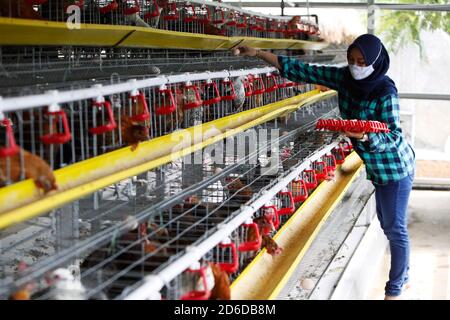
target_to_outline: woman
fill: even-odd
[[[348,66],[342,67],[309,65],[291,57],[281,56],[246,46],[236,47],[233,51],[235,55],[258,57],[271,64],[280,70],[281,75],[293,81],[319,84],[338,91],[340,112],[343,118],[348,119],[377,120],[388,125],[390,133],[362,133],[344,132],[351,139],[355,150],[365,163],[368,179],[372,181],[375,188],[377,215],[382,228],[390,243],[391,263],[389,278],[385,288],[385,300],[399,299],[399,298],[408,281],[409,259],[409,240],[407,228],[407,207],[415,170],[415,152],[405,140],[400,127],[399,104],[397,90],[393,81],[385,75],[389,67],[389,56],[381,41],[375,35],[365,34],[358,37],[347,49]]]

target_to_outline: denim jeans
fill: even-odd
[[[392,296],[396,296],[400,295],[404,284],[408,282],[409,260],[409,239],[407,227],[407,210],[409,197],[414,179],[414,175],[410,175],[398,181],[389,183],[385,185],[378,185],[374,184],[376,201],[377,215],[383,230],[389,241],[391,256],[391,264],[389,276],[389,281],[386,283],[385,290],[386,295]]]

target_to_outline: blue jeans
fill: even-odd
[[[385,185],[375,185],[375,191],[377,214],[379,220],[382,228],[389,241],[391,256],[391,266],[389,276],[389,280],[386,284],[385,291],[386,295],[391,296],[396,296],[400,295],[404,284],[408,282],[409,260],[409,239],[407,227],[407,210],[409,197],[414,179],[414,175],[410,175],[398,181],[389,183]]]

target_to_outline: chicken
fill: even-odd
[[[269,236],[263,234],[262,237],[262,247],[265,248],[266,248],[268,254],[272,255],[270,256],[275,256],[281,253],[283,249],[284,248],[279,247],[275,240]]]
[[[129,116],[125,114],[122,114],[121,119],[121,129],[122,141],[127,145],[131,146],[131,151],[133,151],[137,148],[139,143],[147,140],[150,138],[149,133],[149,128],[144,125],[138,123],[131,120]]]
[[[242,108],[245,102],[245,84],[248,80],[247,76],[241,76],[236,78],[233,82],[234,89],[235,91],[236,97],[232,102],[234,107],[236,111],[242,111]]]
[[[272,217],[268,214],[266,214],[264,215],[254,219],[254,221],[258,226],[259,231],[261,235],[265,235],[275,230],[275,228]]]
[[[243,201],[247,201],[251,199],[253,195],[253,191],[250,187],[245,185],[239,178],[232,178],[230,177],[226,179],[228,189],[230,192],[230,196],[236,197],[236,199]]]
[[[10,295],[9,300],[31,300],[32,298],[32,293],[35,289],[36,287],[36,283],[34,282],[29,282]],[[27,264],[23,261],[20,261],[18,267],[18,274],[21,275],[28,268]]]
[[[42,19],[41,15],[36,11],[34,9],[32,5],[28,1],[24,0],[0,0],[0,16],[5,17],[17,18],[30,19]]]
[[[210,300],[230,300],[231,298],[230,280],[228,274],[224,271],[215,263],[210,263],[211,268],[214,276],[214,286],[211,292]]]
[[[25,179],[32,179],[38,188],[43,189],[45,193],[58,189],[54,174],[48,163],[39,157],[21,148],[20,152],[13,156],[6,158],[0,158],[0,184],[4,184],[7,178],[14,182],[20,181],[21,175],[21,162],[20,155],[23,155],[24,169],[24,173]]]
[[[76,279],[68,269],[60,268],[52,272],[51,276],[48,279],[50,286],[48,294],[51,300],[86,300],[86,290],[80,281],[81,280]]]

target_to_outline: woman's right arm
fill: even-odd
[[[295,58],[284,56],[277,56],[270,52],[259,50],[246,46],[241,46],[232,50],[235,55],[246,56],[251,56],[258,57],[280,70],[280,75],[292,81],[309,83],[323,85],[329,88],[337,90],[343,77],[343,68],[340,68],[332,66],[321,66],[305,63]]]

